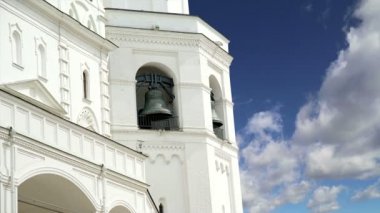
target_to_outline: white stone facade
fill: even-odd
[[[243,213],[238,162],[238,151],[235,136],[229,69],[232,59],[228,52],[228,40],[198,17],[189,15],[188,0],[49,0],[0,0],[0,194],[0,213],[21,212],[73,212],[150,213],[162,211],[166,213]],[[146,91],[137,85],[136,76],[153,73],[162,75],[173,80],[173,85],[164,100],[173,100],[170,106],[176,128],[142,128],[139,114],[145,102],[144,95]],[[214,129],[210,97],[211,91],[215,98],[215,111],[223,123],[222,128]]]

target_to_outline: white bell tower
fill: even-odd
[[[146,176],[153,199],[164,213],[243,213],[238,160],[238,149],[235,136],[229,69],[232,59],[228,52],[229,41],[220,33],[198,17],[189,15],[188,0],[105,0],[105,10],[107,23],[105,36],[120,48],[110,53],[109,67],[110,71],[111,119],[111,134],[113,139],[122,143],[147,155]],[[150,109],[155,107],[163,109],[159,112]],[[159,94],[153,95],[152,90],[160,90]],[[148,104],[153,103],[154,107]]]

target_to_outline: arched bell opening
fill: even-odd
[[[117,206],[113,208],[108,212],[111,213],[131,213],[131,212],[130,210],[123,206]]]
[[[95,207],[85,193],[73,183],[64,177],[52,174],[41,174],[30,178],[22,183],[18,188],[18,213],[38,213],[75,212],[91,213],[96,211]]]
[[[221,88],[219,83],[215,76],[210,76],[209,79],[209,85],[211,89],[210,94],[210,100],[211,110],[212,122],[213,130],[216,136],[221,139],[225,139],[224,131],[225,125],[224,113],[222,99],[223,101],[223,96]]]
[[[178,117],[176,113],[174,87],[175,85],[172,77],[169,75],[162,69],[156,66],[150,65],[146,65],[139,69],[136,75],[136,98],[138,121],[138,125],[140,129],[152,129],[175,130],[179,130]]]

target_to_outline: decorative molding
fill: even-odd
[[[37,60],[36,65],[37,63],[37,74],[39,78],[43,79],[44,82],[48,81],[47,80],[47,45],[43,38],[44,37],[35,37],[35,53]],[[42,48],[43,52],[40,51],[40,45]]]
[[[152,56],[152,55],[157,56],[166,56],[175,58],[178,57],[178,53],[175,51],[166,51],[160,50],[154,51],[156,50],[137,49],[134,49],[132,50],[133,54],[145,55]]]
[[[98,131],[97,120],[94,113],[93,112],[90,108],[86,107],[84,107],[81,111],[79,115],[78,116],[77,123],[82,126],[89,129],[94,131]]]
[[[223,75],[221,74],[227,70],[220,67],[211,61],[209,60],[207,60],[207,62],[208,66],[214,70],[221,75]],[[218,82],[220,83],[222,82]],[[223,84],[219,84],[221,85]]]
[[[143,143],[142,148],[143,149],[159,149],[176,150],[184,150],[185,148],[185,146],[181,145],[144,145]]]
[[[135,80],[130,80],[114,79],[110,79],[110,82],[109,83],[113,85],[133,85],[135,86],[137,81]]]
[[[95,33],[89,29],[84,25],[72,17],[68,14],[58,10],[54,5],[52,5],[46,1],[26,1],[27,6],[41,13],[45,13],[52,21],[59,22],[62,28],[66,29],[73,32],[73,35],[77,35],[85,37],[84,41],[85,41],[95,46],[109,50],[115,49],[117,46],[101,35]]]
[[[184,82],[182,82],[178,84],[179,87],[184,88],[202,88],[206,93],[210,94],[211,90],[212,89],[207,86],[201,83]]]
[[[28,81],[23,81],[1,85],[0,84],[0,88],[6,91],[15,96],[28,101],[39,106],[44,109],[52,112],[58,115],[62,115],[66,114],[65,109],[61,107],[61,106],[47,88],[38,80],[26,80]]]
[[[200,48],[205,51],[208,55],[208,57],[214,58],[225,66],[229,67],[233,59],[230,55],[214,42],[210,40],[202,34],[196,33],[170,32],[160,31],[156,31],[140,29],[124,28],[108,26],[107,27],[106,37],[111,40],[120,42],[135,43],[154,44],[161,45],[174,46],[191,47]]]
[[[14,24],[9,23],[9,40],[11,44],[11,48],[12,64],[15,68],[17,68],[21,70],[23,70],[23,44],[22,31],[18,23],[14,23]],[[13,36],[14,34],[18,36],[18,39],[15,40]]]
[[[227,166],[231,163],[227,162],[223,163],[224,162],[220,162],[217,160],[215,160],[215,164],[216,170],[218,173],[220,170],[221,174],[225,174],[224,173],[228,176],[229,176],[230,172],[229,166]]]
[[[21,38],[22,32],[22,31],[19,25],[17,24],[19,23],[15,23],[13,24],[9,23],[9,38],[11,42],[12,38],[12,35],[14,31],[18,32]],[[22,45],[22,42],[21,43]]]
[[[175,153],[155,153],[154,155],[150,155],[150,163],[154,164],[157,160],[161,156],[166,164],[170,164],[172,161],[172,159],[177,158],[182,165],[184,163],[184,159],[179,154]]]
[[[90,68],[87,63],[88,62],[83,62],[85,63],[81,63],[80,71],[81,69],[81,71],[85,71],[90,72]]]
[[[37,55],[39,45],[41,45],[46,49],[47,44],[46,43],[44,39],[42,38],[44,37],[36,37],[34,38],[35,42],[35,52]]]
[[[221,150],[217,149],[215,151],[215,156],[219,157],[220,158],[229,162],[231,161],[231,156],[227,153]]]

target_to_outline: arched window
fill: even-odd
[[[19,32],[17,31],[13,31],[12,36],[12,57],[13,63],[20,65],[22,64],[22,59],[21,40],[21,36]]]
[[[85,69],[85,72],[84,70],[82,74],[83,92],[83,98],[85,99],[89,99],[89,78],[88,73]]]
[[[37,50],[37,67],[39,76],[46,78],[46,52],[45,47],[41,44],[39,44]]]

